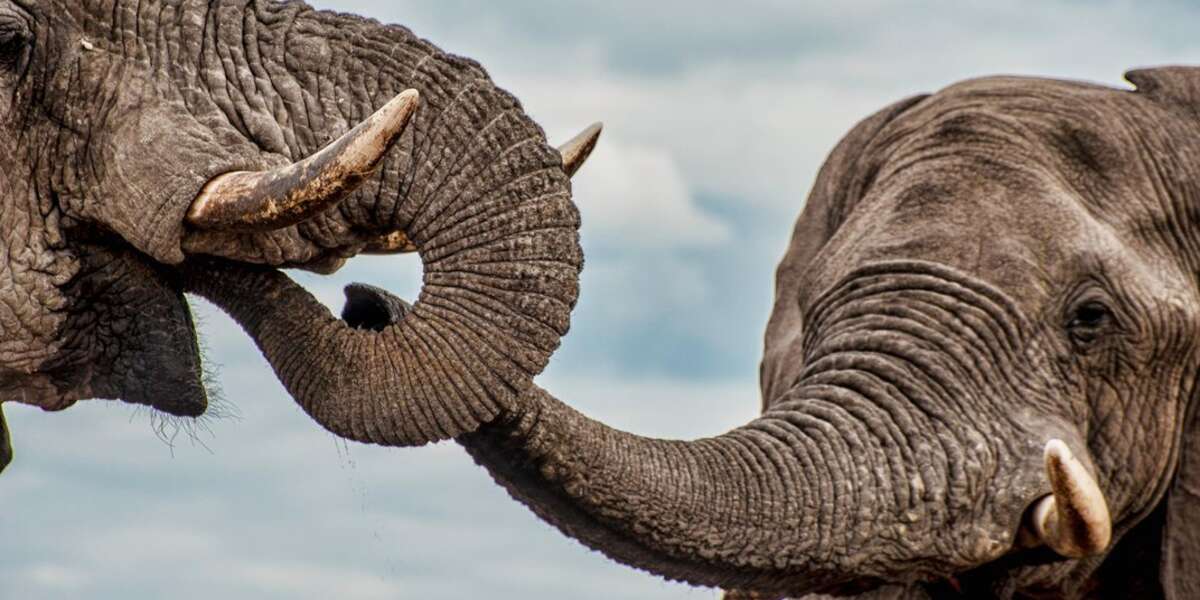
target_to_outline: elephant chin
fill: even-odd
[[[208,406],[199,346],[191,312],[175,275],[128,248],[93,246],[85,253],[78,275],[64,288],[68,308],[55,334],[63,343],[58,353],[30,373],[11,371],[0,373],[0,401],[14,401],[52,411],[63,410],[84,399],[109,399],[144,405],[174,416],[195,417],[205,413]]]

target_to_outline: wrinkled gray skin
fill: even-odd
[[[1200,69],[1134,71],[1135,91],[1048,80],[994,78],[971,81],[893,105],[862,122],[838,145],[821,171],[780,268],[762,367],[763,417],[718,437],[686,443],[637,437],[589,420],[531,383],[567,329],[582,261],[568,179],[541,131],[473,62],[445,54],[403,29],[271,1],[0,0],[0,230],[0,398],[59,410],[82,398],[120,398],[179,415],[200,415],[207,404],[184,290],[203,294],[227,310],[254,338],[291,394],[319,424],[344,437],[378,444],[413,445],[454,437],[516,498],[562,531],[618,560],[672,579],[758,592],[760,598],[835,592],[873,598],[1028,597],[1198,597],[1200,474],[1192,401],[1199,363]],[[274,167],[308,156],[409,86],[421,91],[421,109],[380,173],[348,201],[307,222],[270,233],[197,233],[182,218],[205,182],[228,171]],[[1065,440],[1096,477],[1114,518],[1114,543],[1101,556],[1070,561],[1013,543],[1029,505],[1050,491],[1041,467],[1041,449],[1050,437]],[[273,267],[330,271],[379,237],[405,230],[425,261],[425,289],[411,309],[379,290],[356,288],[341,321]],[[0,428],[0,466],[11,457],[6,429]]]

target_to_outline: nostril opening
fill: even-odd
[[[382,331],[392,325],[399,323],[412,308],[408,302],[378,287],[361,283],[353,283],[345,287],[346,302],[341,315],[343,320],[352,328],[363,330]]]

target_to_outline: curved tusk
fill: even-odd
[[[352,193],[376,168],[403,132],[418,105],[418,91],[410,89],[398,95],[370,117],[319,152],[302,161],[270,171],[256,172],[233,172],[216,177],[208,183],[191,206],[186,218],[190,225],[202,229],[252,231],[268,231],[299,223],[335,205]]]
[[[1039,539],[1058,554],[1071,558],[1082,558],[1100,553],[1108,547],[1111,539],[1111,520],[1105,499],[1095,480],[1062,440],[1052,439],[1046,444],[1044,454],[1046,473],[1054,494],[1042,498],[1034,508],[1033,517],[1034,530]]]
[[[558,148],[563,160],[563,169],[569,177],[573,177],[584,164],[594,149],[603,130],[603,123],[596,122]]]

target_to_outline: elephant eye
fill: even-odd
[[[1080,305],[1075,309],[1068,322],[1067,328],[1072,338],[1076,343],[1089,344],[1095,341],[1110,325],[1113,319],[1111,311],[1104,304],[1094,301],[1090,301]]]
[[[23,23],[15,20],[7,20],[0,16],[0,68],[11,69],[18,65],[30,41],[30,33]]]

